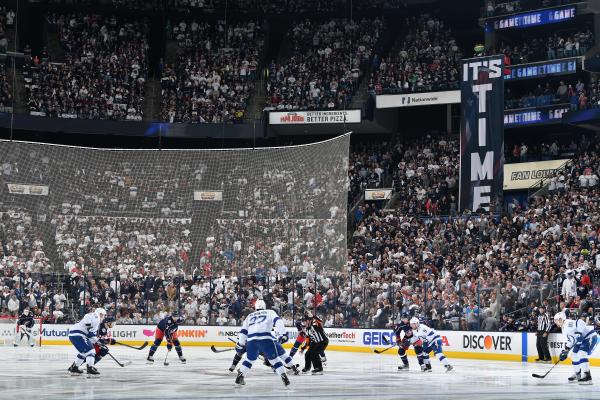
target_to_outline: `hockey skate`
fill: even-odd
[[[184,364],[186,363],[186,359],[182,356],[179,356],[179,360]]]
[[[324,356],[320,356],[321,361],[324,366],[328,365],[327,364],[327,358]]]
[[[310,369],[307,369],[305,368],[301,370],[301,373],[304,374],[308,374],[310,373]]]
[[[591,372],[589,371],[587,372],[585,372],[582,377],[578,380],[578,383],[581,385],[590,385],[594,382],[592,382]]]
[[[87,377],[90,378],[94,377],[99,377],[100,374],[97,369],[93,366],[87,366]]]
[[[286,387],[290,385],[290,381],[287,375],[288,374],[283,373],[281,376],[281,378],[283,382]]]
[[[427,372],[427,366],[424,364],[422,364],[421,367],[421,372]]]
[[[236,378],[235,383],[238,385],[245,385],[244,374],[243,376],[242,372],[238,372],[238,374]]]
[[[299,375],[300,373],[300,371],[297,365],[292,365],[291,370],[293,371],[294,375]]]
[[[315,369],[312,371],[312,375],[323,375],[323,369]]]
[[[445,366],[446,372],[451,372],[453,369],[452,365],[449,365],[449,364]]]
[[[408,371],[409,369],[409,364],[403,364],[399,366],[398,365],[398,370],[401,371]]]
[[[83,373],[76,365],[74,362],[73,364],[69,367],[68,372],[72,374],[71,375],[75,376],[79,375]]]
[[[568,378],[569,383],[574,383],[578,382],[581,378],[581,374],[579,371]]]
[[[228,370],[231,372],[233,372],[235,369],[236,365],[234,364],[232,364],[229,368]]]
[[[154,362],[154,358],[152,356],[148,356],[146,361],[148,365],[149,364],[153,364]]]

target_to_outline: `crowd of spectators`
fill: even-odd
[[[264,45],[264,33],[262,27],[254,22],[244,22],[236,24],[226,24],[225,20],[214,23],[191,21],[180,21],[180,23],[166,28],[178,45],[178,56],[175,65],[166,65],[161,79],[162,91],[162,120],[170,122],[189,122],[193,123],[204,122],[214,123],[223,122],[242,122],[254,84]]]
[[[383,20],[377,19],[347,20],[334,19],[324,22],[305,20],[293,23],[288,32],[287,37],[291,46],[291,56],[281,63],[271,62],[268,68],[268,76],[266,84],[266,108],[291,110],[310,109],[343,109],[349,105],[362,77],[371,61],[383,29]]]
[[[458,88],[459,62],[463,56],[461,51],[449,28],[444,22],[429,15],[422,15],[418,17],[407,18],[404,23],[406,36],[399,43],[387,58],[373,60],[372,68],[373,72],[369,85],[368,91],[376,94],[395,93],[405,93],[454,89]]]
[[[499,46],[501,53],[507,55],[512,65],[529,63],[533,62],[583,56],[594,44],[594,33],[589,29],[575,32],[565,33],[555,33],[547,37],[533,37],[515,44],[501,42]]]
[[[61,44],[65,52],[65,63],[55,63],[49,59],[41,60],[33,59],[24,67],[25,85],[27,97],[27,107],[32,115],[68,118],[127,120],[142,120],[145,81],[147,77],[148,27],[144,21],[126,21],[114,16],[108,17],[91,14],[74,13],[74,14],[49,14],[46,21],[58,31]]]
[[[587,139],[568,145],[576,154],[573,163],[549,182],[548,194],[531,199],[528,208],[514,201],[506,212],[457,215],[455,208],[459,150],[457,138],[432,134],[418,139],[395,141],[380,147],[362,144],[353,149],[348,177],[365,175],[361,171],[387,170],[393,176],[399,199],[395,210],[382,210],[376,202],[367,202],[354,217],[348,249],[335,212],[330,218],[275,219],[243,217],[215,219],[201,236],[194,236],[194,224],[185,219],[123,218],[78,215],[60,212],[51,219],[59,265],[53,269],[67,275],[63,292],[53,291],[34,305],[39,316],[45,307],[74,307],[57,320],[73,318],[87,308],[100,303],[117,316],[119,323],[155,322],[173,309],[183,308],[187,323],[237,325],[259,297],[280,313],[288,326],[305,309],[311,309],[324,319],[326,326],[390,328],[402,311],[422,315],[437,329],[479,329],[486,318],[485,328],[498,326],[503,330],[534,329],[526,322],[540,304],[546,304],[550,312],[565,308],[579,315],[592,315],[600,279],[599,206],[600,142]],[[12,268],[10,273],[3,273],[3,314],[15,307],[15,300],[32,302],[42,295],[48,281],[28,280],[35,274],[42,275],[38,269]],[[29,257],[41,247],[27,214],[3,216],[3,230],[30,247],[27,252],[13,242],[4,251],[3,267],[15,257]],[[22,281],[29,281],[28,298],[20,293]]]
[[[572,158],[576,153],[578,146],[575,141],[563,142],[557,139],[547,142],[546,141],[538,142],[533,140],[529,141],[521,141],[514,143],[505,143],[505,162],[512,163],[534,161],[544,161],[562,158],[567,159]]]

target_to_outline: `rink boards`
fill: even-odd
[[[442,338],[444,352],[448,357],[455,358],[510,361],[533,361],[537,358],[536,337],[534,333],[515,332],[441,331],[437,331]],[[328,350],[371,353],[375,348],[382,349],[396,341],[392,330],[327,328],[329,343]],[[233,346],[237,336],[239,327],[209,326],[181,326],[177,334],[183,346]],[[153,342],[156,327],[152,325],[117,325],[113,332],[115,339],[126,344],[139,345],[146,341]],[[42,345],[68,345],[68,325],[52,325],[48,324],[43,327]],[[550,334],[549,345],[551,354],[556,360],[564,345],[561,334]],[[600,346],[598,346],[590,359],[591,365],[600,366]],[[290,339],[286,347],[290,347],[297,334],[296,328],[288,328]],[[391,349],[384,354],[396,355],[396,349]],[[414,354],[411,349],[408,354]]]

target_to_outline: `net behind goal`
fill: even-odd
[[[272,305],[286,310],[289,292],[293,307],[310,304],[294,301],[303,291],[329,291],[331,284],[314,277],[340,275],[346,268],[349,133],[332,139],[307,145],[265,148],[202,150],[142,150],[85,148],[34,143],[0,141],[0,237],[6,238],[5,262],[20,269],[25,290],[36,284],[32,279],[46,274],[62,274],[62,278],[43,282],[45,286],[56,284],[55,295],[67,297],[60,313],[75,312],[78,318],[94,306],[102,306],[115,316],[121,310],[134,320],[153,318],[194,301],[201,305],[201,296],[223,291],[222,297],[264,298]],[[197,323],[216,323],[218,318],[240,319],[244,311],[242,306],[230,316],[223,300],[203,314],[192,306],[188,313]],[[142,280],[151,275],[162,284],[160,296],[158,284],[147,284]],[[302,290],[295,290],[297,280],[301,280]]]
[[[42,341],[43,323],[41,318],[34,318],[35,322],[34,326],[21,336],[22,328],[17,326],[18,317],[0,317],[0,346],[12,346],[16,344],[19,346],[28,346],[32,344],[35,346],[42,346]]]

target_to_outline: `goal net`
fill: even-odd
[[[228,281],[212,291],[221,290],[229,282],[232,290],[243,290],[238,284],[249,277],[263,283],[253,298],[270,296],[273,287],[284,280],[287,290],[293,290],[292,275],[303,274],[313,284],[316,274],[333,275],[346,267],[347,192],[347,172],[350,135],[346,134],[326,141],[298,146],[246,149],[192,150],[144,150],[98,149],[20,142],[0,141],[1,186],[0,209],[2,234],[6,258],[32,276],[53,271],[63,271],[69,279],[62,281],[72,309],[80,315],[82,308],[101,304],[112,312],[122,307],[137,308],[144,301],[149,310],[171,310],[185,301],[178,295],[172,296],[169,284],[180,285],[183,278],[198,277],[222,278]],[[145,286],[140,280],[150,274],[165,285]],[[95,295],[93,284],[104,295]],[[125,285],[129,291],[121,293]]]
[[[17,325],[18,318],[14,317],[0,317],[0,346],[12,346],[16,344],[19,346],[28,346],[32,345],[37,346],[42,346],[42,340],[43,324],[41,318],[34,318],[35,323],[34,326],[26,331],[27,335],[21,336],[22,328]]]

